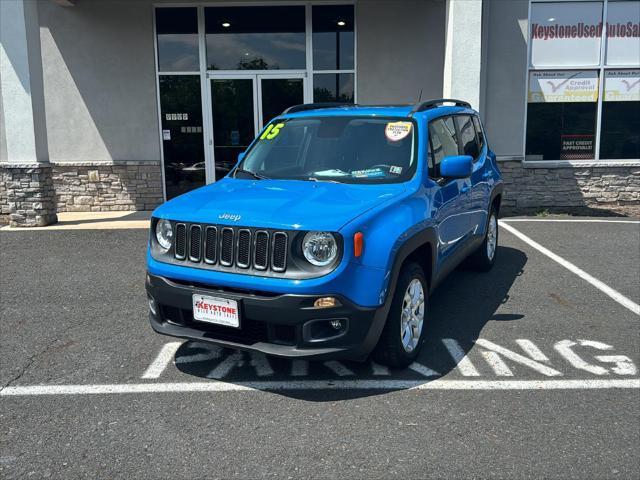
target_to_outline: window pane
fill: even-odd
[[[281,7],[205,7],[207,58],[208,70],[256,70],[279,69],[304,69],[306,65],[305,20],[305,6],[285,6]]]
[[[288,107],[304,103],[303,79],[299,78],[293,79],[272,79],[264,78],[260,80],[261,82],[261,89],[263,125],[267,125],[270,120],[279,115]]]
[[[354,103],[354,74],[314,74],[314,102],[329,102]]]
[[[526,160],[574,160],[594,158],[596,117],[598,93],[598,71],[576,71],[567,70],[563,71],[530,71],[527,115]]]
[[[482,128],[479,120],[477,116],[472,116],[475,128],[478,138],[478,146],[480,151],[483,149],[484,145],[484,136]]]
[[[531,64],[535,66],[585,66],[598,65],[600,61],[600,47],[602,32],[602,2],[554,2],[552,3],[532,3],[531,8]]]
[[[159,80],[163,141],[164,163],[167,200],[205,184],[205,166],[202,121],[200,79],[199,75],[160,75]]]
[[[479,150],[476,138],[475,129],[473,125],[471,117],[466,115],[460,115],[455,117],[460,133],[462,151],[464,155],[470,155],[475,160],[479,154]]]
[[[312,13],[313,35],[313,61],[315,70],[354,69],[354,10],[353,5],[330,5],[328,6],[313,6]]]
[[[605,72],[604,97],[602,108],[600,156],[603,159],[635,159],[640,158],[640,70],[614,70]]]
[[[437,119],[429,123],[429,129],[431,137],[434,168],[432,177],[440,177],[439,165],[444,158],[448,156],[458,155],[459,150],[457,136],[453,120],[450,116],[443,119]]]
[[[178,72],[187,71],[199,71],[197,8],[156,8],[156,23],[158,58],[158,71],[174,71]]]
[[[608,65],[630,65],[637,66],[640,62],[640,1],[622,1],[618,2],[609,2],[607,13],[607,42],[606,61]]]

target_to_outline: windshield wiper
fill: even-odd
[[[267,180],[270,178],[269,177],[259,174],[255,172],[238,167],[237,169],[236,167],[234,174],[234,178],[237,178],[237,174],[238,172],[250,175],[252,177],[255,179],[260,180]]]

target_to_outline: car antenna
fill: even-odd
[[[422,96],[423,90],[423,88],[421,88],[418,101],[417,103],[420,104]]]

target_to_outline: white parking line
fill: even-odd
[[[231,354],[210,371],[206,378],[213,378],[218,379],[222,378],[228,374],[242,359],[242,354],[240,351],[236,351]]]
[[[149,366],[143,374],[141,378],[144,379],[157,379],[162,373],[173,359],[176,352],[182,343],[180,342],[169,342],[163,346],[154,361]]]
[[[458,369],[463,376],[480,376],[480,373],[469,359],[460,345],[455,339],[446,338],[441,340],[455,362]]]
[[[345,366],[341,363],[337,361],[327,361],[323,364],[339,376],[347,376],[354,375],[354,372]]]
[[[499,224],[505,229],[529,245],[575,274],[589,283],[626,308],[640,316],[640,306],[627,297],[586,272],[570,262],[566,260],[544,247],[510,225],[503,222]]]
[[[557,219],[535,218],[507,218],[499,220],[502,222],[541,222],[564,223],[609,223],[632,224],[640,224],[640,221],[632,220],[619,220],[597,219]]]
[[[255,382],[229,383],[217,381],[182,383],[107,384],[91,385],[50,385],[10,386],[0,391],[0,396],[75,395],[143,393],[221,392],[246,391],[345,390],[392,390],[405,389],[422,391],[427,390],[565,390],[592,389],[640,389],[640,379],[550,380],[452,380],[436,379],[431,381],[381,380],[286,381],[274,382]]]
[[[493,370],[497,376],[513,376],[513,373],[502,359],[500,355],[495,352],[491,351],[482,351],[481,353],[489,365]]]

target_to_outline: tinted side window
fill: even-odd
[[[473,121],[477,135],[478,141],[478,145],[479,151],[482,151],[485,142],[482,127],[479,118],[475,116],[473,116]]]
[[[475,129],[471,117],[467,115],[460,115],[455,117],[460,133],[460,142],[462,151],[464,155],[470,155],[475,160],[479,154],[479,150],[476,138]]]
[[[432,177],[440,177],[439,169],[439,165],[443,158],[447,156],[453,156],[458,155],[458,141],[453,119],[450,117],[435,119],[429,125],[429,130],[431,139],[433,168]]]

